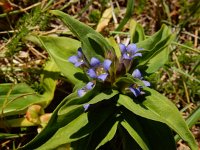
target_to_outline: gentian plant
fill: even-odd
[[[107,39],[86,25],[74,19],[68,15],[59,11],[55,10],[50,12],[61,19],[79,40],[64,37],[36,36],[40,45],[46,49],[62,73],[74,86],[73,92],[64,99],[57,107],[54,111],[51,118],[45,128],[29,143],[19,149],[32,149],[47,150],[60,148],[62,146],[77,150],[114,149],[120,149],[127,150],[140,149],[147,150],[149,149],[176,150],[176,145],[173,134],[176,133],[194,150],[198,149],[194,138],[176,107],[164,96],[151,88],[151,84],[147,77],[152,74],[166,63],[169,52],[169,44],[175,38],[167,26],[163,25],[161,29],[153,35],[147,38],[141,33],[144,33],[142,27],[137,23],[134,32],[131,28],[130,33],[131,41],[129,45],[125,45],[121,43],[117,44],[112,38]]]

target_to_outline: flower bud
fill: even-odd
[[[42,127],[45,127],[50,119],[52,115],[51,113],[47,113],[40,116],[40,122],[42,123],[40,123]]]
[[[27,111],[25,116],[27,120],[31,122],[36,124],[40,124],[40,117],[39,119],[40,115],[44,114],[44,110],[43,110],[42,106],[38,105],[32,105],[28,107]]]

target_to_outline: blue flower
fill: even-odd
[[[78,96],[80,97],[84,96],[87,92],[93,88],[95,84],[93,82],[89,82],[86,84],[87,85],[82,88],[78,90]]]
[[[140,73],[139,69],[135,69],[132,74],[133,77],[139,79],[143,82],[145,86],[150,86],[150,83],[148,81],[144,80],[142,80],[143,78],[141,72]],[[138,86],[137,84],[132,84],[129,88],[130,90],[136,97],[140,95],[141,94],[141,90],[142,86]]]
[[[132,44],[134,43],[130,44],[126,47],[124,44],[119,44],[120,49],[122,54],[122,58],[124,59],[131,60],[135,57],[138,56],[142,56],[142,54],[137,52],[139,51],[137,50],[143,50],[141,48],[137,48],[136,44]]]
[[[137,86],[136,84],[132,84],[129,88],[131,92],[135,95],[135,97],[139,96],[141,93],[141,86]]]
[[[87,111],[90,105],[91,104],[85,104],[83,105],[84,111]]]
[[[87,74],[92,78],[96,78],[100,80],[105,81],[108,75],[109,75],[108,72],[109,69],[111,65],[112,61],[108,59],[105,59],[103,63],[100,62],[99,59],[98,59],[94,57],[93,56],[90,63],[91,67],[88,71]]]
[[[78,67],[84,64],[84,56],[81,48],[79,48],[77,54],[78,55],[74,55],[70,57],[69,57],[68,61],[72,63],[77,67]]]

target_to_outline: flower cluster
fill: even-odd
[[[102,62],[97,58],[96,57],[92,57],[89,63],[86,60],[83,53],[81,48],[79,48],[77,54],[78,55],[74,55],[70,57],[69,57],[68,61],[74,64],[76,68],[77,67],[85,67],[87,71],[87,75],[92,79],[97,80],[101,82],[105,82],[109,75],[109,70],[112,63],[112,61],[108,59],[106,59]],[[81,97],[95,86],[94,82],[88,82],[86,86],[78,90],[78,96]]]
[[[78,96],[81,97],[90,90],[94,88],[95,84],[94,80],[101,82],[109,81],[111,80],[108,80],[110,75],[111,77],[111,72],[118,69],[115,69],[111,68],[111,66],[113,62],[109,59],[104,59],[104,61],[102,62],[97,58],[96,57],[92,57],[90,61],[88,62],[85,57],[83,53],[81,48],[79,48],[77,53],[78,54],[70,57],[69,57],[68,61],[72,63],[77,67],[81,67],[86,68],[86,73],[91,80],[93,80],[92,82],[88,82],[84,87],[78,90]],[[126,46],[123,44],[119,44],[119,47],[121,51],[121,57],[119,63],[123,63],[126,68],[127,63],[126,65],[124,62],[128,62],[128,65],[131,66],[132,60],[136,57],[141,57],[142,55],[143,54],[139,51],[143,49],[137,47],[135,43],[134,45],[133,43]],[[139,69],[135,69],[132,74],[132,77],[140,80],[144,83],[143,85],[131,84],[128,88],[134,95],[136,97],[142,94],[142,86],[150,86],[150,83],[147,81],[143,80],[143,78],[141,72],[140,73]],[[85,108],[85,110],[89,107],[87,104],[87,108],[83,107]],[[129,68],[128,70],[125,71],[129,71]],[[114,66],[117,67],[119,66]]]

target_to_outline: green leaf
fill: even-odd
[[[143,131],[142,127],[138,121],[135,115],[134,115],[130,112],[126,110],[123,110],[122,117],[123,115],[124,121],[121,122],[121,124],[127,131],[130,135],[137,143],[142,149],[147,150],[149,149],[148,142]]]
[[[146,66],[148,66],[147,70],[146,68],[146,73],[153,73],[157,71],[160,67],[164,66],[164,64],[168,61],[169,55],[169,47],[167,47],[160,52],[154,56],[147,62]]]
[[[171,150],[176,150],[176,146],[174,138],[171,130],[167,125],[160,122],[155,121],[140,117],[138,117],[139,122],[143,129],[143,131],[145,134],[145,138],[147,138],[149,142],[149,149],[154,149]]]
[[[115,109],[115,107],[112,107],[114,106],[110,104],[109,103],[107,107],[102,107],[100,103],[100,105],[101,109],[92,109],[92,108],[86,113],[81,114],[81,115],[61,128],[58,128],[58,129],[54,135],[50,137],[50,139],[41,146],[40,145],[39,150],[53,149],[63,144],[64,144],[79,140],[80,139],[87,136],[97,128],[112,114]],[[66,138],[61,138],[61,137],[65,137]],[[54,125],[55,126],[56,126],[55,122]]]
[[[62,114],[63,115],[59,115],[58,112],[63,105],[69,100],[71,99],[75,99],[77,97],[77,93],[76,92],[69,95],[64,99],[63,100],[57,107],[54,111],[47,125],[34,139],[24,146],[20,148],[20,150],[24,150],[35,149],[37,148],[49,140],[49,138],[53,136],[58,130],[59,129],[68,124],[74,120],[82,114],[83,114],[84,110],[82,106],[76,107],[70,111],[67,112]]]
[[[145,49],[140,51],[144,54],[143,55],[139,61],[139,67],[143,66],[144,68],[147,67],[146,70],[147,73],[152,73],[156,71],[165,64],[168,59],[169,51],[168,47],[174,39],[175,37],[175,35],[171,34],[170,30],[167,26],[163,25],[161,29],[152,36],[151,36],[145,40],[138,43],[137,44],[138,47],[143,48]]]
[[[115,31],[118,31],[122,30],[123,26],[127,23],[130,18],[131,18],[134,11],[133,12],[134,8],[134,0],[128,0],[127,5],[127,7],[126,12],[124,17]]]
[[[131,43],[137,43],[142,41],[145,40],[145,36],[143,27],[138,23],[134,20],[132,18],[130,21],[130,28],[129,26],[130,30],[130,35]]]
[[[101,146],[112,140],[115,135],[117,130],[118,122],[115,122],[115,123],[107,134],[103,139],[98,145],[96,148],[97,149]],[[103,126],[105,127],[107,124],[107,123]]]
[[[119,122],[116,120],[116,116],[112,115],[106,119],[95,131],[91,133],[91,134],[88,138],[88,143],[89,144],[85,145],[85,149],[88,150],[101,149],[101,145],[102,146],[113,139],[116,133],[118,125]]]
[[[119,46],[116,42],[114,38],[115,37],[109,37],[108,39],[109,43],[113,46],[115,53],[118,59],[119,58],[121,57],[121,52]]]
[[[66,76],[71,83],[76,84],[82,82],[81,79],[85,77],[82,70],[80,68],[76,67],[70,62],[68,61],[69,57],[73,55],[77,55],[77,51],[78,49],[81,45],[79,41],[70,38],[64,37],[56,37],[44,36],[40,36],[39,38],[43,46],[49,53],[52,58],[55,62],[58,67],[63,74],[65,76]]]
[[[83,52],[89,61],[93,56],[97,57],[101,59],[103,59],[104,56],[106,51],[111,50],[112,48],[109,44],[103,37],[100,33],[98,33],[90,27],[82,23],[68,15],[58,10],[53,10],[49,12],[60,18],[74,34],[82,43]],[[96,46],[98,47],[95,47]]]
[[[26,84],[24,83],[14,84],[8,83],[4,84],[0,84],[0,112],[3,112],[2,116],[15,115],[23,114],[26,112],[26,108],[31,105],[35,104],[39,104],[45,107],[50,103],[53,98],[56,85],[56,80],[59,73],[54,63],[50,61],[48,61],[44,70],[42,79],[42,83],[41,83],[45,90],[43,94],[41,95],[37,93],[30,87]]]
[[[190,115],[186,120],[186,122],[189,128],[190,128],[197,123],[200,117],[200,105],[195,111],[190,114]],[[175,139],[177,143],[179,139],[180,141],[180,136],[178,135],[176,135],[175,138]]]
[[[145,90],[147,95],[146,96],[143,101],[139,102],[133,100],[129,97],[124,95],[120,95],[118,103],[134,113],[142,117],[153,120],[165,123],[166,124],[180,135],[182,139],[186,141],[188,143],[192,150],[196,150],[197,149],[197,145],[193,136],[189,130],[184,120],[175,106],[165,97],[156,91],[146,87],[144,87]]]

